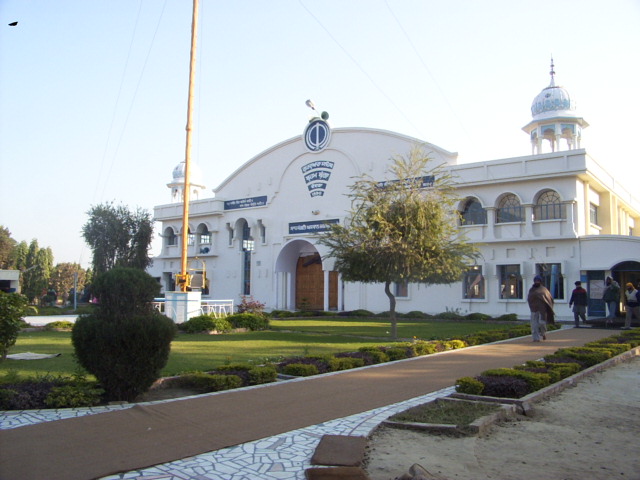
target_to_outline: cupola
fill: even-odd
[[[183,160],[173,169],[172,176],[172,181],[166,185],[171,189],[172,202],[182,202],[184,197],[183,194],[185,179],[185,168],[186,164]],[[202,173],[198,165],[191,161],[190,164],[190,194],[189,196],[191,200],[198,200],[200,192],[206,189],[203,183],[202,178]]]
[[[563,150],[571,150],[580,148],[582,129],[590,125],[577,113],[575,102],[567,90],[561,86],[556,85],[553,59],[552,57],[550,74],[551,78],[549,86],[543,89],[534,99],[531,106],[532,121],[522,129],[529,134],[532,147],[532,154],[546,153],[542,150],[546,140],[549,144],[551,152]]]

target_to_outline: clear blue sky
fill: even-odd
[[[531,151],[527,135],[520,128],[529,122],[531,101],[548,84],[550,56],[555,58],[556,82],[569,90],[590,127],[583,132],[583,145],[593,157],[632,186],[640,184],[636,142],[640,109],[640,4],[639,0],[539,0],[531,3],[508,0],[201,0],[192,160],[200,166],[209,192],[242,164],[274,144],[301,134],[311,113],[304,101],[311,97],[319,109],[329,111],[332,127],[369,127],[398,131],[458,153],[460,163],[527,155]],[[80,233],[90,206],[109,201],[149,210],[171,200],[167,185],[174,167],[184,159],[191,16],[190,0],[0,0],[0,224],[6,226],[17,241],[37,239],[41,247],[52,247],[56,262],[90,263],[91,254]]]

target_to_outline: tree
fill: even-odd
[[[5,227],[0,225],[0,269],[8,269],[13,268],[14,265],[13,252],[17,243],[11,236],[11,232]]]
[[[176,332],[176,327],[172,320],[153,309],[151,302],[160,290],[160,285],[154,278],[140,269],[116,267],[98,276],[92,288],[99,301],[95,313],[80,316],[73,327],[72,340],[76,357],[81,366],[96,376],[109,400],[120,400],[131,401],[147,390],[159,376],[169,357],[171,342]]]
[[[69,293],[75,286],[78,292],[82,291],[84,287],[86,278],[86,272],[78,263],[59,263],[53,269],[50,279],[49,284],[57,293],[59,298],[61,298],[65,304],[69,296]]]
[[[22,273],[22,291],[32,303],[46,291],[49,285],[49,280],[53,266],[53,255],[50,248],[41,249],[36,239],[34,239],[29,246],[23,266],[19,266]]]
[[[13,293],[7,293],[0,291],[0,360],[5,360],[8,352],[8,349],[15,344],[21,327],[21,320],[25,313],[27,305],[27,298],[21,294]]]
[[[391,178],[381,183],[364,174],[350,189],[351,208],[344,225],[332,224],[318,242],[328,247],[328,256],[335,258],[335,269],[340,272],[344,280],[367,283],[383,283],[385,293],[389,299],[392,337],[397,338],[396,300],[391,288],[392,283],[450,284],[459,280],[468,267],[478,256],[477,250],[463,238],[457,226],[455,208],[456,197],[452,177],[440,166],[430,168],[430,160],[421,148],[415,147],[406,158],[399,156],[393,158],[388,173]]]
[[[84,239],[93,251],[93,269],[96,277],[116,266],[136,268],[144,270],[151,262],[148,252],[151,244],[153,232],[153,225],[150,213],[141,209],[132,212],[125,206],[115,206],[111,203],[93,206],[88,212],[89,218],[82,231]]]

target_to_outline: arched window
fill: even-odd
[[[469,198],[465,203],[463,209],[461,213],[461,225],[481,225],[487,223],[487,215],[486,211],[482,206],[478,200],[474,198]]]
[[[172,227],[167,227],[164,231],[163,237],[164,237],[166,246],[173,246],[177,245],[177,236],[175,232]]]
[[[198,243],[201,245],[210,245],[211,243],[211,235],[206,225],[204,224],[200,224],[197,229],[198,235]]]
[[[498,204],[496,212],[496,223],[523,222],[524,220],[524,212],[519,200],[515,194],[507,194],[501,198]]]
[[[544,190],[539,196],[534,207],[534,220],[543,220],[560,219],[564,218],[564,211],[559,194],[552,190]]]

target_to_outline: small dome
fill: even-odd
[[[531,106],[531,111],[533,118],[552,112],[554,116],[565,113],[575,117],[575,102],[571,100],[570,94],[565,88],[553,85],[542,90],[534,99]]]
[[[199,166],[196,163],[192,162],[190,164],[190,185],[202,186],[204,185],[202,172]],[[172,180],[171,184],[184,184],[184,180],[185,168],[186,166],[185,161],[181,161],[173,170],[172,175]]]
[[[578,117],[576,110],[575,101],[571,99],[569,92],[565,88],[555,85],[553,60],[552,60],[550,73],[551,77],[550,85],[541,91],[534,99],[531,106],[531,111],[533,119],[535,120],[553,117]]]

